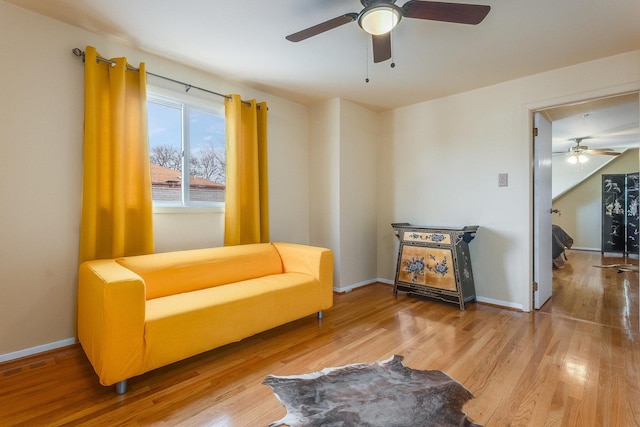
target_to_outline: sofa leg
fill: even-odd
[[[317,314],[318,321],[319,319],[320,321],[323,317],[323,311],[319,311]]]
[[[127,392],[127,380],[123,380],[117,383],[116,384],[116,394],[121,395]]]

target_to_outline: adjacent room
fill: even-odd
[[[597,2],[540,0],[535,2],[380,0],[173,1],[169,0],[0,0],[0,50],[3,54],[1,115],[3,203],[0,225],[0,425],[207,425],[211,426],[320,425],[640,426],[640,310],[638,268],[638,175],[640,163],[640,1]]]

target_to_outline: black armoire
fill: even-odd
[[[602,174],[602,238],[601,253],[610,252],[629,254],[638,254],[639,246],[639,229],[638,203],[639,189],[639,172],[627,174]]]

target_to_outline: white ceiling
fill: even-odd
[[[371,58],[370,37],[353,22],[298,43],[285,40],[286,35],[349,12],[359,12],[363,6],[356,0],[18,0],[4,0],[14,4],[97,33],[119,38],[142,50],[172,59],[285,98],[304,103],[341,96],[379,112],[520,77],[640,48],[640,0],[467,0],[463,2],[491,5],[491,11],[483,22],[476,26],[404,18],[392,33],[393,59],[374,65]]]

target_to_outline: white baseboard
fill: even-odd
[[[10,353],[0,354],[0,363],[28,356],[47,351],[71,345],[76,342],[75,338],[69,338],[63,340],[30,348]]]
[[[382,283],[387,284],[393,285],[393,281],[391,281],[386,279],[377,278],[357,283],[343,287],[335,287],[332,289],[336,292],[341,293],[349,292],[357,288],[378,282]]]
[[[358,283],[344,287],[334,288],[334,291],[340,293],[350,292],[354,289],[374,283],[378,282],[393,286],[394,284],[394,280],[378,278]],[[524,311],[522,305],[516,303],[499,300],[479,296],[475,296],[477,301],[498,306]]]
[[[574,250],[585,251],[596,252],[600,252],[601,250],[602,249],[598,248],[582,247],[574,246],[570,249]]]
[[[476,297],[477,302],[480,302],[494,305],[499,306],[515,309],[522,311],[524,311],[522,305],[520,304],[489,298],[485,297],[477,296]]]

